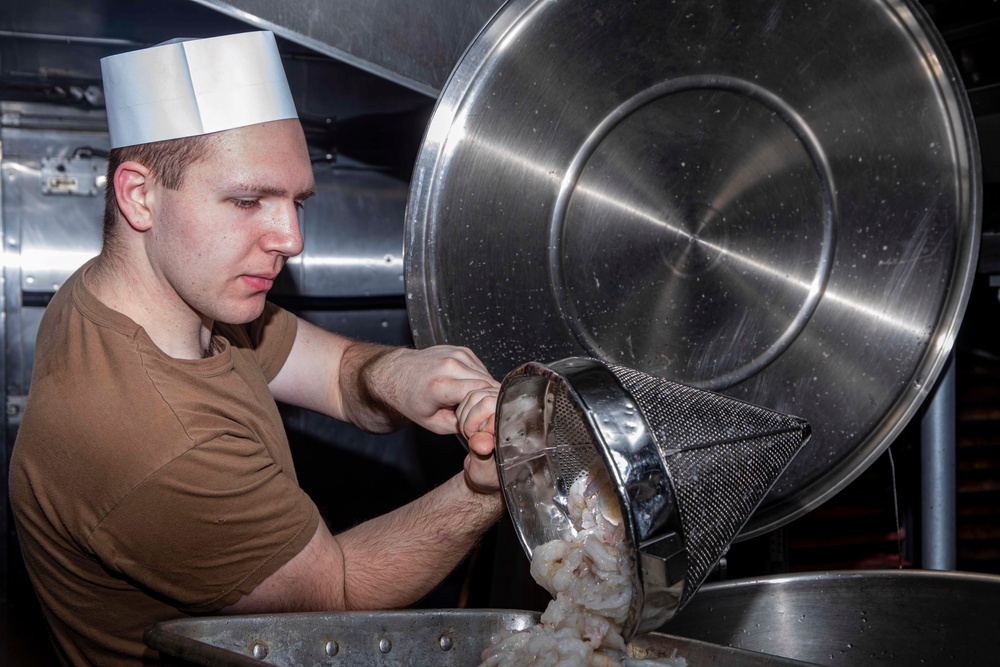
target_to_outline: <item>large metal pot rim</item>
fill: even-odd
[[[833,457],[820,475],[806,479],[793,478],[779,502],[762,504],[741,535],[743,539],[771,531],[813,510],[847,486],[884,452],[913,418],[931,391],[949,356],[968,302],[978,255],[981,220],[981,168],[973,116],[957,70],[940,35],[917,2],[881,0],[877,4],[908,37],[915,55],[922,59],[938,97],[927,104],[939,105],[953,144],[949,157],[955,161],[955,254],[950,258],[952,268],[936,320],[930,323],[928,341],[910,376],[899,380],[885,410],[870,417],[850,450]],[[455,286],[438,283],[436,254],[449,240],[437,225],[443,210],[452,203],[440,199],[439,192],[448,175],[449,162],[464,148],[463,141],[471,129],[465,125],[477,121],[466,106],[474,103],[478,88],[496,74],[500,58],[515,45],[534,19],[553,4],[536,0],[511,0],[499,11],[472,44],[448,80],[429,125],[415,166],[407,208],[404,257],[408,311],[415,341],[420,346],[447,342],[477,346],[473,341],[449,339],[445,326],[454,326],[455,320],[442,320],[441,303],[452,296]],[[778,405],[724,389],[725,393],[784,412],[796,413],[813,422],[812,416],[800,408]],[[835,438],[817,425],[813,446],[825,437]],[[504,372],[528,359],[510,358]],[[489,328],[489,323],[477,320],[469,326]],[[786,378],[794,392],[794,378]],[[570,355],[560,350],[555,358]],[[527,358],[541,358],[536,352]]]

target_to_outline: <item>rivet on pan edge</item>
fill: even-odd
[[[251,654],[255,659],[262,660],[267,657],[269,651],[267,644],[261,641],[256,641],[251,646]]]
[[[392,645],[391,641],[386,638],[382,638],[379,643],[379,650],[383,653],[387,653],[391,651]]]
[[[444,651],[449,651],[453,646],[453,642],[452,637],[446,634],[439,637],[439,644],[440,648]]]
[[[339,646],[338,642],[331,640],[326,643],[325,647],[325,651],[328,656],[332,657],[338,654],[339,650]]]

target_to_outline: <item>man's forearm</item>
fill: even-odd
[[[503,514],[503,503],[499,493],[482,494],[471,491],[458,474],[441,486],[409,504],[390,513],[366,522],[337,536],[344,558],[344,603],[347,609],[375,609],[407,606],[421,599],[452,571],[473,547],[486,529],[493,525]]]
[[[377,377],[377,363],[395,352],[397,348],[355,341],[345,350],[341,359],[339,378],[339,392],[342,403],[341,410],[346,419],[363,430],[374,433],[386,433],[394,430],[409,421],[395,409],[387,403],[383,394],[388,379]]]

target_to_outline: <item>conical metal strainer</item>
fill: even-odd
[[[497,407],[496,460],[508,508],[521,543],[530,558],[535,547],[555,539],[565,539],[577,533],[567,513],[569,487],[596,465],[605,465],[625,522],[625,536],[633,556],[633,599],[623,633],[625,639],[658,628],[684,606],[725,552],[778,477],[809,438],[810,428],[806,421],[711,392],[692,388],[627,368],[589,358],[569,358],[546,365],[532,361],[510,372],[502,383]]]

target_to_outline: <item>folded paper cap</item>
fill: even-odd
[[[204,39],[176,40],[148,48],[107,57],[101,60],[107,114],[112,148],[194,136],[277,120],[298,118],[273,33],[259,31]]]

